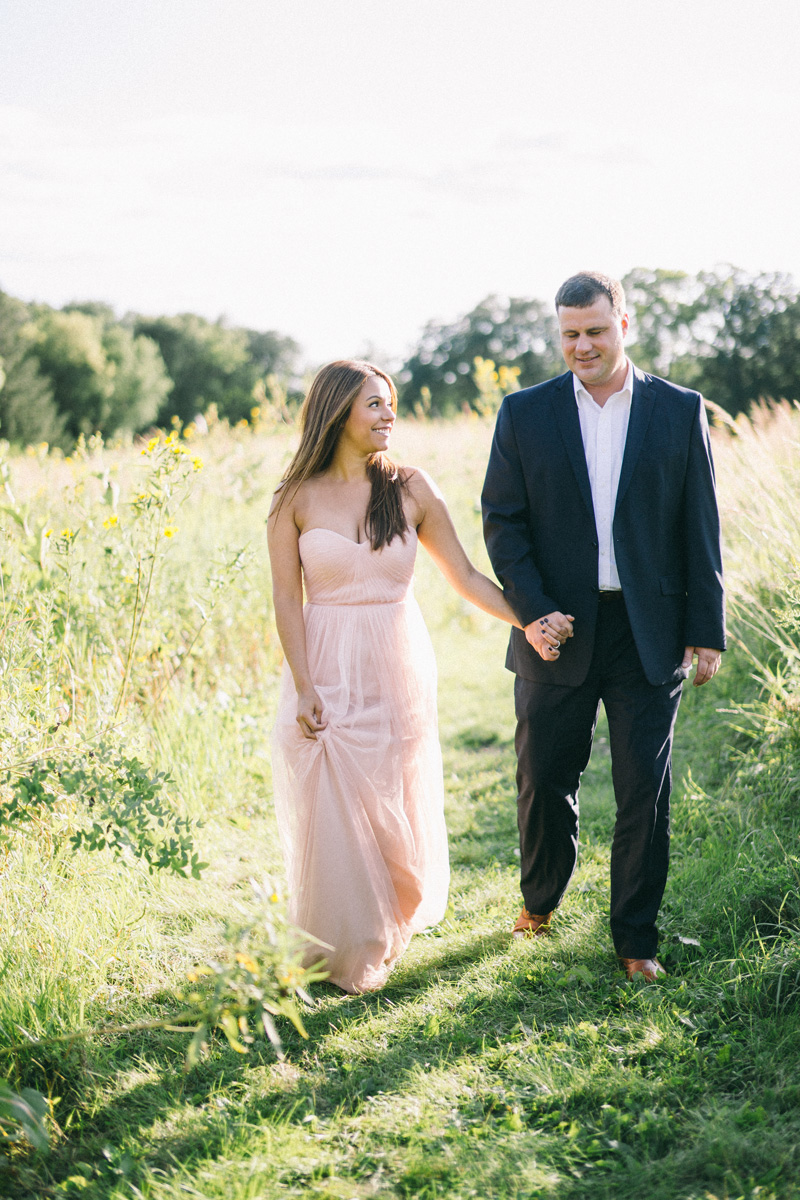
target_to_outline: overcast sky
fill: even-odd
[[[737,0],[570,0],[403,0],[0,0],[0,288],[55,305],[92,298],[152,315],[187,311],[290,334],[301,343],[308,363],[369,350],[392,364],[403,358],[428,319],[453,320],[490,293],[549,298],[562,278],[587,265],[621,275],[635,265],[695,271],[728,261],[751,271],[788,271],[800,282],[800,9],[794,0],[758,5]]]

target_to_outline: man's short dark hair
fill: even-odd
[[[619,281],[599,272],[585,271],[574,275],[566,280],[558,290],[555,300],[556,311],[561,307],[585,308],[591,306],[602,294],[608,298],[613,313],[619,315],[625,312],[626,303],[624,289]]]

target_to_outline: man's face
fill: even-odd
[[[629,325],[627,314],[614,314],[608,296],[601,295],[588,307],[560,307],[558,311],[562,351],[567,366],[587,388],[607,384],[625,365],[624,341]]]

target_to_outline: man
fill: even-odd
[[[578,844],[578,788],[590,751],[601,699],[607,713],[617,814],[612,846],[610,926],[616,952],[629,978],[640,971],[649,981],[664,973],[657,959],[657,915],[667,879],[672,736],[683,682],[696,656],[695,686],[705,684],[716,673],[725,644],[719,523],[712,459],[702,396],[636,369],[626,357],[624,343],[629,325],[622,285],[604,275],[585,272],[567,279],[555,301],[567,374],[506,397],[500,409],[483,492],[484,533],[492,565],[524,629],[513,629],[506,664],[515,674],[517,777],[523,906],[513,936],[534,936],[545,931],[574,871]]]

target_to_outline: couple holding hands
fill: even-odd
[[[582,272],[563,283],[555,300],[567,373],[506,397],[499,411],[482,497],[485,541],[500,588],[473,567],[458,539],[442,495],[421,469],[394,466],[386,455],[396,415],[396,390],[390,377],[369,362],[337,361],[318,372],[303,406],[301,443],[274,497],[268,524],[276,623],[286,659],[273,746],[275,803],[288,877],[291,921],[325,946],[309,945],[309,962],[326,955],[330,980],[351,994],[379,988],[414,933],[441,920],[446,909],[449,873],[436,702],[436,667],[429,638],[411,589],[417,543],[424,545],[457,593],[513,627],[505,665],[514,673],[522,910],[511,932],[518,938],[545,933],[576,867],[580,777],[588,762],[601,700],[607,713],[617,812],[611,854],[610,926],[615,951],[627,976],[659,977],[656,922],[668,871],[672,736],[683,683],[696,657],[695,686],[713,678],[725,643],[719,517],[703,397],[638,370],[626,357],[627,312],[621,284],[599,273]]]

